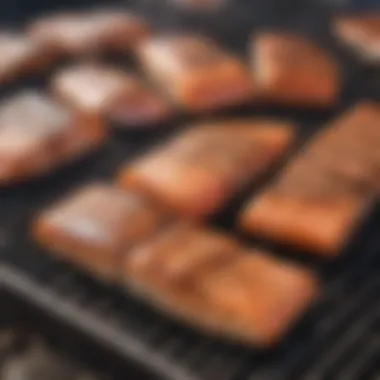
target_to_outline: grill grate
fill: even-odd
[[[325,278],[325,287],[321,299],[283,343],[273,351],[261,352],[231,345],[207,337],[170,320],[117,289],[106,287],[85,276],[69,265],[58,261],[43,253],[30,242],[27,229],[34,214],[72,188],[96,179],[112,178],[121,163],[146,149],[172,132],[170,129],[146,139],[138,135],[115,135],[101,152],[44,180],[19,188],[0,191],[0,276],[7,290],[29,301],[48,314],[95,338],[100,346],[106,347],[119,356],[132,359],[152,372],[172,380],[380,380],[380,239],[377,232],[380,226],[380,210],[376,210],[339,260],[329,265],[311,263]],[[362,97],[380,97],[376,73],[364,70],[349,56],[338,48],[325,32],[326,11],[306,1],[295,0],[290,2],[281,20],[272,13],[284,1],[268,0],[262,8],[255,7],[259,2],[248,0],[249,7],[255,8],[254,19],[258,26],[271,25],[293,26],[309,34],[319,36],[324,45],[334,48],[344,65],[348,80],[348,84],[343,97],[345,106]],[[168,28],[180,25],[192,26],[205,31],[212,27],[214,36],[230,43],[232,48],[239,50],[243,40],[245,45],[247,31],[251,30],[250,11],[245,12],[239,11],[213,16],[211,20],[195,15],[172,14],[175,19],[162,10],[154,15],[156,23]],[[269,114],[295,118],[299,122],[302,139],[310,136],[318,125],[332,115],[326,114],[285,112],[270,110]],[[252,114],[266,114],[257,110],[239,110],[233,115]],[[148,0],[135,2],[149,12]],[[229,223],[222,217],[215,222],[224,226]],[[228,26],[224,21],[226,14],[232,19]],[[32,82],[37,86],[44,83],[45,79]],[[238,22],[242,14],[245,21]],[[238,208],[232,207],[234,215]]]
[[[310,313],[292,333],[282,346],[273,352],[257,352],[219,342],[180,326],[155,312],[116,289],[108,289],[79,273],[72,267],[36,252],[30,252],[27,260],[22,260],[22,254],[7,259],[8,264],[3,268],[3,278],[7,288],[31,300],[41,308],[54,316],[73,324],[125,357],[132,358],[168,379],[179,380],[206,380],[216,378],[223,380],[282,380],[375,379],[380,370],[379,360],[380,326],[380,279],[378,275],[380,267],[380,243],[375,236],[367,239],[368,245],[363,254],[347,266],[346,259],[341,263],[338,272],[345,272],[340,276],[332,276],[325,288],[324,295]],[[35,263],[33,270],[29,266],[30,261]]]

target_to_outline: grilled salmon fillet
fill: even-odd
[[[43,71],[48,69],[56,62],[59,57],[59,53],[52,44],[36,41],[20,33],[4,30],[0,32],[0,84],[7,84],[12,81],[21,79],[28,75],[39,74]]]
[[[300,266],[276,258],[264,252],[260,252],[249,249],[233,238],[211,229],[182,223],[166,229],[148,242],[126,253],[124,260],[124,282],[132,292],[166,312],[206,332],[250,345],[268,347],[278,342],[301,316],[314,300],[318,291],[318,280],[314,274]]]
[[[373,64],[378,65],[380,64],[380,12],[376,11],[369,13],[365,13],[353,16],[341,16],[336,18],[333,22],[333,28],[338,39],[351,48],[362,58],[366,61]]]
[[[36,91],[25,90],[2,102],[0,106],[0,185],[7,185],[45,174],[50,172],[66,163],[71,162],[83,156],[87,153],[99,147],[106,139],[105,125],[96,117],[83,113],[74,111],[57,102],[48,96]]]
[[[103,183],[93,183],[76,191],[38,215],[33,225],[33,236],[38,243],[53,253],[80,266],[85,270],[103,279],[114,281],[118,279],[121,274],[121,267],[124,253],[135,245],[144,242],[159,229],[168,217],[163,211],[145,198],[134,192],[127,192]]]
[[[79,64],[62,70],[53,77],[51,85],[54,94],[65,103],[81,111],[102,115],[113,121],[117,122],[124,128],[134,128],[157,125],[170,118],[171,109],[167,101],[156,93],[146,85],[135,75],[110,66],[91,63]]]
[[[261,193],[250,201],[241,215],[240,223],[245,231],[306,250],[314,251],[328,257],[337,255],[347,242],[371,205],[379,190],[380,170],[380,131],[380,108],[378,104],[370,102],[362,102],[339,117],[327,128],[323,130],[302,149],[277,178]]]
[[[179,134],[162,146],[132,163],[128,163],[121,171],[119,179],[120,184],[126,188],[135,188],[148,194],[181,214],[192,218],[201,219],[216,213],[225,205],[228,200],[265,172],[282,156],[292,143],[294,135],[294,128],[292,124],[287,122],[268,119],[237,119],[223,122],[206,123],[194,126]]]
[[[254,86],[248,70],[239,59],[232,54],[225,51],[207,38],[195,35],[156,36],[142,43],[136,52],[146,72],[153,81],[170,96],[171,100],[186,110],[192,112],[207,112],[247,103],[252,98]]]
[[[342,82],[339,66],[332,56],[312,41],[304,37],[287,33],[267,32],[253,36],[251,43],[251,65],[256,85],[256,99],[261,103],[288,106],[312,108],[326,108],[334,106],[339,99]]]
[[[47,15],[39,19],[32,21],[28,27],[27,33],[34,40],[41,43],[48,43],[56,47],[62,54],[72,56],[87,56],[98,55],[107,52],[127,52],[136,48],[150,33],[150,29],[146,22],[139,17],[131,13],[115,9],[99,9],[101,8],[88,11],[78,12],[65,12]]]

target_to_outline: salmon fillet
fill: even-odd
[[[97,55],[106,52],[126,52],[136,48],[150,33],[150,28],[141,18],[135,15],[121,10],[101,8],[89,11],[75,12],[65,12],[47,15],[30,23],[27,33],[33,40],[55,46],[61,53],[72,56]]]
[[[135,245],[144,242],[161,227],[167,217],[161,210],[145,198],[133,192],[127,192],[102,183],[94,183],[78,190],[55,205],[38,215],[33,225],[33,236],[39,244],[68,261],[72,262],[103,279],[114,281],[118,279],[121,273],[120,267],[123,261],[123,254]]]
[[[306,250],[314,251],[328,257],[336,256],[347,242],[371,205],[379,190],[380,158],[378,152],[380,148],[380,107],[375,103],[363,102],[341,116],[326,129],[319,133],[289,164],[270,186],[256,197],[252,198],[241,215],[240,223],[245,231]]]
[[[191,112],[205,112],[212,111],[226,107],[238,105],[249,102],[253,94],[252,80],[248,71],[240,60],[231,54],[224,51],[214,43],[206,38],[194,35],[177,35],[156,37],[146,41],[138,48],[138,55],[143,67],[152,80],[166,92],[174,102]]]
[[[228,200],[269,169],[288,149],[294,138],[294,129],[291,123],[267,119],[257,119],[247,120],[237,119],[229,121],[204,124],[192,127],[176,136],[165,144],[149,154],[125,166],[121,171],[119,179],[121,186],[128,188],[135,188],[148,194],[182,215],[197,219],[206,217],[216,213],[225,205]]]
[[[380,11],[376,11],[369,13],[365,13],[353,16],[342,16],[335,19],[333,23],[333,28],[338,39],[351,48],[362,58],[366,61],[377,65],[380,64]]]
[[[59,57],[59,54],[53,45],[36,41],[20,33],[8,31],[2,31],[0,34],[0,84],[7,84],[12,81],[21,79],[28,75],[39,74],[43,71],[48,69],[56,62]]]
[[[126,253],[124,264],[125,273],[124,282],[132,292],[177,318],[181,319],[206,332],[250,345],[268,347],[279,341],[310,305],[317,295],[318,282],[315,276],[307,270],[294,264],[283,261],[261,252],[251,251],[232,238],[217,231],[188,224],[179,224],[167,229],[146,244]]]
[[[79,64],[60,71],[53,77],[51,85],[55,95],[67,104],[79,110],[104,116],[112,121],[116,121],[126,128],[142,127],[159,124],[170,118],[171,109],[168,103],[146,85],[135,75],[110,66],[98,64]]]
[[[0,105],[0,185],[7,185],[45,174],[67,163],[75,160],[98,147],[105,142],[106,134],[105,126],[98,118],[82,113],[73,111],[55,101],[49,97],[39,92],[28,90],[15,95]]]
[[[334,106],[339,98],[342,82],[340,70],[333,57],[313,42],[304,37],[291,34],[270,32],[252,36],[251,49],[251,65],[256,85],[256,99],[260,102],[270,104],[311,108],[330,107]]]

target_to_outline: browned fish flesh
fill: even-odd
[[[50,172],[66,163],[71,162],[83,156],[87,153],[101,146],[106,141],[106,133],[105,126],[98,118],[82,113],[71,110],[43,94],[33,90],[24,90],[3,102],[0,106],[0,185],[8,185],[45,174]]]
[[[88,64],[79,64],[65,69],[56,74],[52,81],[52,89],[59,99],[78,110],[104,116],[110,120],[116,122],[126,129],[160,125],[170,118],[172,110],[167,101],[156,93],[146,85],[135,75],[121,70],[111,66],[86,63]]]
[[[252,98],[254,86],[248,70],[239,59],[232,54],[225,51],[214,43],[206,38],[194,35],[178,35],[174,36],[167,36],[155,37],[144,42],[138,49],[138,55],[145,71],[157,85],[161,87],[175,103],[190,112],[208,112],[228,107],[240,105],[249,102]]]
[[[380,107],[372,103],[363,102],[341,116],[326,129],[319,133],[289,164],[270,186],[250,201],[241,216],[240,223],[247,232],[306,250],[313,251],[325,256],[336,256],[347,243],[365,215],[379,191],[380,157],[367,151],[380,151],[380,135],[377,130],[380,125]],[[355,129],[363,135],[372,136],[371,144],[367,138],[355,138],[356,134]]]
[[[51,67],[59,57],[57,50],[51,44],[35,41],[20,33],[8,31],[0,31],[0,84],[6,84],[12,81],[21,79],[26,76],[29,75],[39,74]]]
[[[54,254],[81,267],[87,271],[109,281],[116,281],[122,273],[120,268],[123,263],[123,255],[129,249],[140,243],[144,242],[159,229],[167,217],[160,209],[147,199],[134,192],[124,191],[103,183],[94,183],[78,190],[39,215],[33,224],[33,235],[37,242]]]
[[[332,107],[338,103],[342,81],[339,66],[332,56],[312,41],[304,37],[287,33],[271,32],[266,32],[253,37],[251,44],[251,64],[256,86],[256,100],[262,103],[278,105],[311,108],[321,108]]]
[[[150,33],[149,26],[139,17],[135,15],[121,10],[105,9],[95,9],[90,11],[76,12],[67,12],[48,15],[34,21],[29,25],[28,32],[29,36],[36,41],[43,43],[48,43],[54,46],[64,54],[71,56],[89,56],[97,55],[109,52],[127,52],[136,48]]]
[[[229,121],[208,123],[192,126],[152,152],[129,164],[122,169],[119,182],[124,188],[136,188],[146,193],[181,214],[191,218],[202,219],[216,213],[235,195],[253,181],[269,170],[278,159],[283,156],[293,141],[295,129],[291,123],[284,121],[265,119],[238,119]]]
[[[356,15],[349,15],[337,17],[334,21],[333,28],[338,38],[345,44],[350,47],[362,58],[366,61],[373,64],[378,65],[380,64],[380,11],[374,11],[370,13],[364,13]]]
[[[310,305],[317,295],[318,283],[316,276],[310,271],[292,263],[275,258],[265,253],[249,250],[234,239],[220,232],[202,227],[185,224],[179,224],[156,235],[154,239],[126,253],[124,282],[131,291],[166,312],[206,332],[247,344],[262,347],[272,346],[284,336]]]

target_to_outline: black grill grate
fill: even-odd
[[[322,298],[280,348],[272,352],[257,352],[219,342],[182,327],[148,308],[116,289],[106,288],[83,275],[70,266],[57,261],[38,252],[29,252],[27,259],[24,254],[12,255],[2,273],[7,288],[33,301],[36,305],[54,316],[78,327],[121,355],[134,359],[151,370],[173,380],[205,380],[217,378],[221,380],[351,380],[371,380],[380,375],[379,349],[380,337],[380,276],[380,242],[376,236],[362,237],[368,242],[360,257],[349,252],[336,269],[342,275],[333,275],[327,282]]]
[[[0,190],[0,275],[8,291],[30,301],[48,314],[95,338],[98,343],[121,357],[132,358],[141,365],[166,379],[179,380],[380,380],[380,244],[380,211],[376,210],[339,261],[329,264],[307,263],[320,271],[325,280],[325,287],[321,299],[280,347],[270,352],[261,352],[231,345],[209,338],[170,320],[117,289],[107,288],[82,274],[67,264],[56,261],[36,248],[27,237],[29,224],[34,214],[52,201],[60,197],[69,189],[99,178],[112,178],[120,164],[172,132],[168,131],[147,138],[137,135],[114,135],[103,150],[84,161],[62,171],[45,180],[15,189]],[[274,25],[291,26],[319,38],[324,45],[334,48],[344,65],[348,80],[348,84],[343,97],[345,106],[362,97],[380,97],[378,73],[365,70],[353,59],[334,44],[325,29],[327,12],[316,5],[317,1],[291,1],[280,19],[275,13],[279,5],[285,10],[283,0],[272,0],[262,2],[248,0],[246,11],[236,8],[214,16],[186,15],[180,12],[164,13],[164,7],[152,17],[157,24],[168,27],[191,26],[214,35],[238,50],[246,44],[247,31],[251,29],[251,14],[256,26]],[[315,127],[332,115],[326,114],[269,111],[273,114],[295,118],[299,122],[301,135],[307,138],[315,131]],[[136,5],[149,13],[151,9],[148,3],[161,0],[147,0],[143,2],[135,1]],[[233,115],[268,113],[255,110],[239,110]],[[222,217],[215,222],[225,226],[230,224]],[[33,81],[33,85],[43,85],[44,80]],[[228,13],[231,22],[226,25],[225,18]],[[232,212],[235,216],[237,207],[231,207]]]

